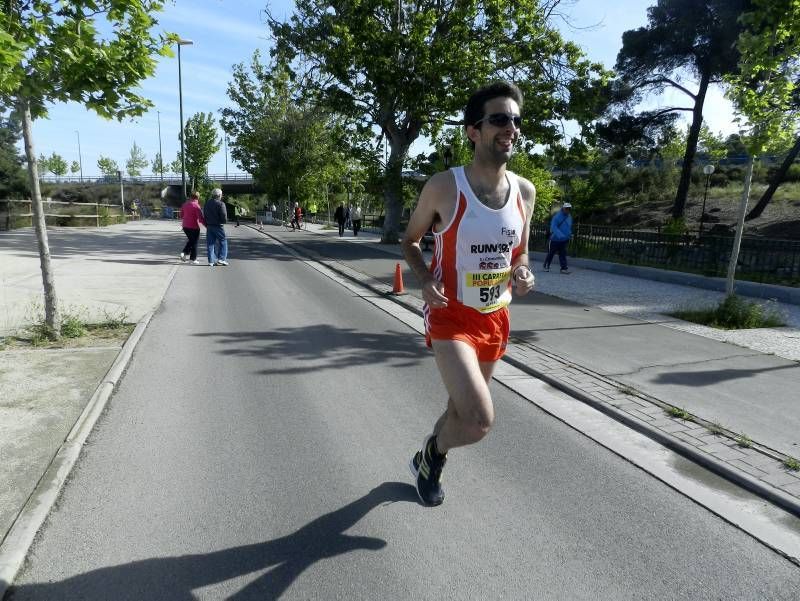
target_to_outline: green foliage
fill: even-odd
[[[116,177],[119,170],[117,163],[112,159],[101,155],[97,162],[97,165],[100,170],[102,174],[108,177]]]
[[[212,114],[200,112],[193,115],[188,119],[184,127],[185,168],[187,175],[191,177],[194,185],[206,175],[208,165],[211,159],[218,149],[221,141],[218,137],[214,118]],[[177,158],[180,163],[180,151]]]
[[[523,135],[541,144],[555,141],[558,136],[557,120],[570,117],[570,92],[606,75],[601,65],[588,63],[576,45],[564,41],[549,20],[548,4],[533,0],[520,0],[502,5],[494,0],[418,3],[381,0],[345,0],[341,2],[297,0],[295,13],[285,24],[268,12],[268,23],[275,38],[276,52],[299,66],[299,78],[308,85],[308,96],[321,99],[327,106],[357,123],[357,131],[368,133],[375,127],[388,139],[390,150],[384,186],[386,213],[383,241],[396,241],[403,198],[401,173],[408,160],[408,149],[420,134],[436,137],[445,120],[461,112],[471,91],[492,78],[506,78],[519,83],[525,94]]]
[[[293,81],[286,67],[276,63],[266,66],[261,63],[260,54],[255,52],[249,66],[241,64],[234,67],[233,79],[228,88],[228,95],[235,106],[223,109],[221,122],[224,131],[235,141],[231,147],[231,157],[263,183],[269,198],[276,202],[287,197],[290,188],[292,197],[306,203],[312,199],[324,207],[325,189],[341,190],[346,174],[350,172],[351,182],[365,182],[369,180],[369,166],[356,161],[350,152],[354,136],[348,133],[342,120],[323,107],[302,97],[303,90]]]
[[[120,118],[142,114],[152,103],[137,94],[140,81],[155,73],[155,54],[169,54],[165,38],[156,38],[150,31],[156,23],[155,14],[163,8],[164,2],[157,0],[76,0],[68,3],[55,0],[30,2],[19,0],[6,0],[4,9],[0,14],[0,32],[4,39],[0,46],[0,100],[9,105],[22,101],[29,106],[34,119],[45,116],[47,103],[75,101],[105,117]],[[103,18],[107,21],[101,25],[98,21]]]
[[[54,151],[50,157],[45,157],[44,155],[40,155],[38,162],[42,172],[48,171],[59,177],[65,175],[68,169],[68,165],[65,159],[56,153]]]
[[[84,323],[78,316],[70,314],[64,314],[61,327],[61,335],[66,338],[78,338],[86,334],[86,328]]]
[[[164,170],[168,170],[168,166],[164,164],[162,156],[160,152],[157,152],[151,165],[152,173],[156,175],[160,175]]]
[[[688,233],[688,229],[685,218],[681,217],[682,218],[669,218],[664,224],[661,231],[665,234],[680,236],[678,235],[684,235]]]
[[[550,215],[552,209],[559,199],[559,191],[558,186],[549,170],[542,168],[535,157],[523,151],[519,151],[514,154],[509,162],[508,166],[511,171],[527,179],[533,183],[536,189],[536,199],[534,207],[534,221],[541,220]]]
[[[737,47],[740,55],[738,72],[729,76],[727,80],[730,85],[729,95],[738,109],[753,127],[749,140],[749,149],[754,155],[763,152],[770,141],[796,130],[800,109],[800,95],[796,92],[800,78],[800,65],[797,60],[800,50],[800,3],[796,0],[752,0],[750,10],[741,17],[745,28],[738,37]]]
[[[141,175],[141,170],[149,165],[145,154],[135,141],[131,149],[129,157],[126,162],[126,170],[130,176],[135,177]]]
[[[752,301],[747,301],[735,295],[729,295],[716,307],[708,309],[691,309],[674,312],[673,316],[689,321],[722,329],[741,329],[779,327],[784,326],[784,321],[775,308]]]
[[[785,468],[791,471],[800,471],[800,461],[793,457],[788,457],[782,462]]]
[[[70,173],[75,174],[79,173],[81,170],[81,166],[79,162],[77,161],[72,161],[70,165]]]
[[[616,66],[619,76],[616,101],[625,108],[634,106],[652,93],[659,94],[669,88],[687,96],[695,115],[683,154],[684,165],[690,165],[694,158],[702,119],[701,114],[707,90],[711,82],[738,70],[738,52],[732,49],[743,26],[738,19],[750,0],[700,0],[693,2],[682,0],[659,0],[657,4],[648,8],[648,26],[624,32]],[[689,184],[690,171],[683,168],[672,210],[673,217],[683,216]],[[697,87],[691,91],[684,85],[688,73],[696,77]],[[687,107],[674,106],[655,113],[677,112]]]
[[[20,132],[19,123],[11,116],[6,117],[0,111],[0,198],[6,199],[11,198],[20,199],[28,195],[28,184],[23,167],[24,161],[17,148],[17,144],[20,139]]]

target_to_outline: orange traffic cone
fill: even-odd
[[[397,263],[395,273],[394,279],[393,294],[405,294],[403,283],[401,267],[400,263]]]

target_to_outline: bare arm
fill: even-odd
[[[452,175],[447,172],[434,175],[423,188],[419,198],[417,206],[411,216],[401,246],[407,263],[419,280],[422,290],[423,299],[431,308],[441,308],[447,306],[447,299],[444,295],[444,285],[431,274],[425,261],[420,246],[420,241],[432,224],[437,221],[441,221],[441,204],[447,200],[450,196],[454,197],[454,193],[448,194]]]
[[[530,225],[534,209],[536,190],[532,183],[522,178],[519,178],[519,186],[525,208],[526,216],[525,223],[521,237],[521,243],[522,251],[515,259],[512,265],[512,274],[516,284],[516,292],[518,296],[526,295],[534,287],[534,277],[532,272],[529,267],[528,245],[529,241]]]

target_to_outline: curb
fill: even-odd
[[[47,518],[78,459],[85,442],[105,408],[112,394],[125,372],[135,349],[156,311],[151,311],[142,317],[126,341],[109,369],[90,398],[87,404],[14,521],[0,547],[0,599],[3,599],[23,564],[39,530]],[[177,264],[169,276],[159,301],[160,305],[177,272]]]
[[[516,368],[547,383],[570,396],[586,404],[628,427],[646,436],[736,485],[749,491],[800,518],[800,500],[777,489],[769,486],[746,473],[735,469],[715,458],[699,451],[690,445],[612,407],[576,388],[529,366],[507,353],[502,360]],[[301,246],[302,252],[298,253],[323,264],[342,276],[363,286],[393,301],[418,315],[422,315],[421,309],[405,298],[391,294],[391,287],[366,274],[360,279],[352,274],[353,268],[343,269],[336,261],[325,258]],[[265,233],[277,241],[281,241]]]

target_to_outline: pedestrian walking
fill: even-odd
[[[549,271],[552,260],[555,254],[558,253],[560,265],[560,273],[565,274],[571,273],[568,268],[566,249],[569,241],[572,235],[572,228],[571,203],[565,202],[557,213],[551,217],[550,225],[549,229],[550,233],[548,245],[548,251],[543,264],[544,271]]]
[[[334,219],[337,223],[339,231],[339,235],[341,238],[344,234],[345,224],[345,210],[343,205],[339,204],[334,213]]]
[[[188,261],[196,265],[200,263],[197,260],[197,248],[200,232],[200,224],[205,225],[202,209],[199,204],[199,193],[193,192],[188,200],[181,206],[182,228],[188,239],[180,256],[182,262]]]
[[[362,213],[360,205],[356,205],[353,210],[351,218],[353,229],[354,236],[358,236],[358,232],[359,232],[361,228],[362,218]]]
[[[419,279],[425,304],[424,311],[427,344],[432,347],[440,374],[449,395],[446,409],[409,463],[420,500],[426,506],[440,505],[444,499],[441,476],[450,449],[478,442],[487,435],[494,421],[494,406],[488,386],[496,363],[505,353],[510,328],[508,308],[514,283],[518,295],[526,295],[534,286],[534,277],[528,265],[528,235],[536,190],[529,181],[505,169],[520,133],[522,94],[516,86],[507,82],[495,82],[476,91],[469,99],[464,114],[465,132],[474,150],[472,163],[436,174],[425,185],[409,222],[402,245],[406,261]],[[420,242],[432,223],[435,251],[430,270],[424,260]]]
[[[227,222],[227,211],[225,205],[222,200],[222,190],[216,187],[212,192],[211,196],[205,204],[203,208],[203,213],[206,224],[206,230],[208,265],[213,266],[218,265],[227,266],[228,244],[224,228],[224,226]]]

